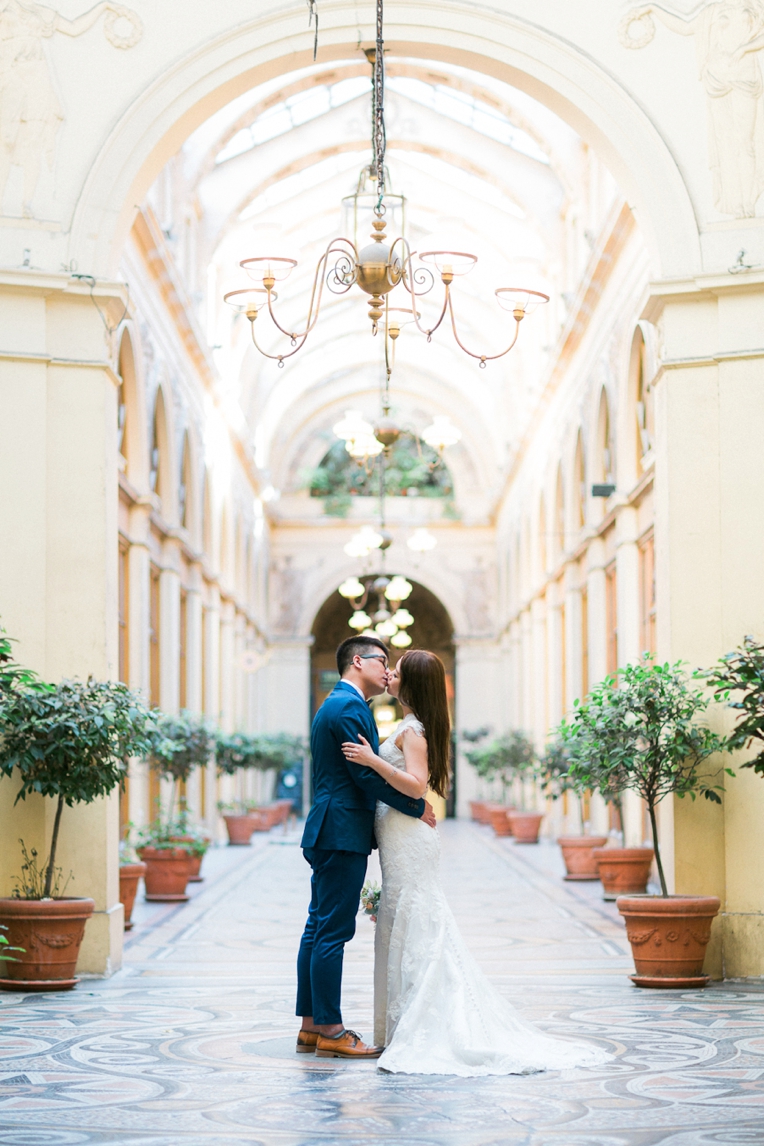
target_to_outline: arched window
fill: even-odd
[[[189,529],[191,522],[191,517],[189,509],[189,501],[191,486],[191,462],[189,438],[186,431],[183,442],[180,476],[178,488],[178,513],[180,525],[184,528]]]
[[[167,421],[163,394],[161,388],[157,392],[154,410],[149,465],[149,480],[151,491],[160,498],[160,510],[166,519],[171,509],[171,487],[168,466],[169,443]]]
[[[133,344],[128,330],[124,330],[120,340],[117,368],[119,383],[117,397],[117,439],[118,451],[124,460],[122,465],[127,476],[133,485],[142,490],[146,488],[144,427],[141,415],[142,402],[139,396]]]
[[[538,550],[539,570],[542,578],[546,571],[548,562],[547,557],[547,525],[545,500],[542,493],[540,500],[538,518]]]
[[[560,556],[565,552],[566,544],[564,486],[561,466],[558,466],[555,490],[555,501],[554,526],[556,557]]]
[[[638,328],[635,333],[632,351],[632,368],[634,375],[634,382],[637,446],[637,457],[641,469],[643,460],[651,452],[654,442],[654,397],[648,370],[647,349],[642,331]]]
[[[611,420],[607,392],[603,386],[600,397],[597,440],[598,444],[598,455],[595,460],[598,481],[607,484],[615,484],[615,472],[616,472]]]
[[[201,535],[202,547],[208,559],[212,559],[214,547],[214,532],[213,509],[211,480],[209,472],[206,468],[203,475],[203,485],[201,501],[202,509]]]
[[[574,462],[573,485],[574,513],[574,526],[580,530],[585,523],[586,515],[586,472],[582,433],[580,429],[577,438]]]

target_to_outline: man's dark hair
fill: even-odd
[[[340,676],[343,677],[351,665],[355,656],[367,654],[373,649],[380,649],[387,656],[389,651],[380,639],[374,637],[358,635],[349,637],[342,642],[338,648],[336,654],[337,666]]]

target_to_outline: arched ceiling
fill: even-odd
[[[477,268],[453,287],[460,338],[476,352],[491,354],[508,343],[514,324],[493,298],[495,287],[525,285],[550,292],[553,301],[523,323],[517,349],[483,369],[459,349],[445,323],[430,342],[406,329],[399,340],[392,384],[393,413],[418,431],[436,414],[448,414],[464,433],[452,463],[458,504],[472,520],[487,519],[549,363],[549,357],[599,228],[617,192],[612,179],[568,126],[537,101],[491,77],[430,61],[390,58],[387,62],[387,160],[393,191],[406,194],[406,235],[414,249],[425,249],[437,239],[479,255]],[[200,309],[230,401],[239,406],[251,428],[257,463],[279,490],[296,491],[306,463],[344,409],[356,408],[372,419],[378,412],[383,340],[371,336],[366,297],[357,287],[340,298],[325,290],[321,316],[304,349],[280,369],[252,348],[248,321],[221,303],[224,291],[250,284],[238,267],[240,259],[258,254],[283,254],[299,260],[297,268],[278,288],[277,314],[286,329],[302,329],[317,260],[331,238],[352,232],[352,219],[341,203],[356,187],[359,171],[370,162],[370,69],[360,50],[356,58],[288,73],[243,95],[214,115],[188,139],[174,166],[174,196],[181,185],[186,204],[193,204],[196,267],[207,267],[206,281],[196,283]],[[257,320],[258,341],[271,354],[290,349],[265,315]],[[425,323],[437,313],[441,287],[420,303]],[[365,245],[366,218],[357,237]],[[406,303],[395,291],[390,305]]]

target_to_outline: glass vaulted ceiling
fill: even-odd
[[[459,510],[481,519],[488,514],[552,362],[555,345],[598,233],[617,195],[613,181],[572,129],[539,102],[497,79],[450,64],[393,57],[387,58],[387,160],[394,189],[407,195],[407,231],[413,246],[421,250],[436,236],[479,255],[478,268],[459,283],[456,295],[460,332],[473,348],[489,352],[507,343],[508,325],[492,294],[498,285],[533,285],[552,294],[552,302],[525,324],[516,351],[482,371],[456,348],[449,330],[441,329],[431,343],[406,331],[399,341],[392,402],[400,419],[421,429],[437,413],[449,413],[465,435],[452,460]],[[366,300],[358,294],[326,298],[324,312],[305,348],[281,370],[253,350],[246,321],[237,321],[222,303],[223,291],[246,285],[238,260],[259,253],[284,253],[301,261],[279,292],[279,311],[287,327],[301,329],[316,261],[329,239],[349,231],[340,201],[355,189],[359,172],[370,160],[370,69],[360,51],[357,58],[291,72],[249,91],[220,110],[187,140],[175,168],[173,195],[194,203],[197,281],[192,290],[232,406],[250,425],[259,464],[268,469],[279,489],[297,488],[301,471],[325,453],[328,430],[347,407],[375,416],[383,347],[369,334]],[[265,315],[257,333],[269,352],[285,349]],[[421,301],[425,322],[433,302]]]

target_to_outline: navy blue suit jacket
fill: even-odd
[[[402,794],[386,783],[374,770],[351,763],[342,755],[341,744],[348,741],[358,742],[359,733],[367,739],[376,753],[379,747],[376,725],[369,708],[356,688],[341,679],[317,712],[311,729],[311,743],[314,801],[307,818],[301,847],[357,852],[368,855],[376,845],[373,832],[376,803],[379,800],[416,819],[424,814],[425,802]]]

